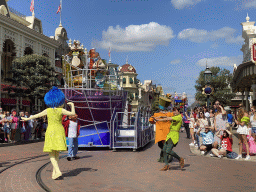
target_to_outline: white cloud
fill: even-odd
[[[203,0],[171,0],[172,5],[177,9],[182,9],[186,7],[192,6],[202,1]]]
[[[102,36],[102,41],[96,42],[96,47],[100,47],[104,49],[109,49],[110,46],[112,50],[119,51],[150,51],[158,45],[168,45],[170,40],[174,37],[173,31],[170,27],[153,22],[148,23],[150,24],[134,25],[130,25],[124,29],[119,26],[114,27],[110,26],[107,31],[103,31]]]
[[[206,64],[206,61],[208,66],[233,66],[235,64],[239,65],[238,64],[242,63],[243,56],[241,55],[238,56],[228,57],[227,56],[221,57],[205,58],[200,60],[195,64],[201,65],[199,66],[204,66],[205,68]]]
[[[169,63],[172,64],[177,64],[181,63],[181,60],[180,59],[177,59],[173,60]]]
[[[209,31],[205,30],[198,29],[192,28],[182,30],[178,35],[178,38],[181,39],[186,40],[186,39],[192,42],[201,43],[209,41],[215,42],[221,40],[225,40],[226,43],[231,43],[242,44],[243,42],[243,38],[240,36],[235,37],[234,35],[236,31],[235,29],[228,27],[223,27],[223,28],[216,30]]]
[[[256,0],[250,0],[252,1],[245,2],[244,5],[245,8],[256,8]]]

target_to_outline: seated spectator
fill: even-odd
[[[202,132],[202,127],[200,127],[197,133],[197,134],[201,136],[203,141],[202,140],[202,145],[200,147],[201,154],[205,154],[205,152],[207,152],[211,151],[212,148],[217,148],[216,142],[215,144],[214,141],[214,135],[212,131],[214,128],[207,126],[204,128],[205,130],[206,131]]]
[[[223,135],[220,135],[221,130],[219,130],[216,134],[216,136],[220,138],[222,143],[221,144],[221,148],[219,150],[214,148],[211,150],[213,154],[214,157],[214,155],[217,156],[219,158],[221,158],[232,152],[232,145],[233,143],[232,134],[229,130],[225,130],[223,131]]]

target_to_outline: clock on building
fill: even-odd
[[[39,27],[36,25],[34,29],[35,29],[35,31],[39,32]]]

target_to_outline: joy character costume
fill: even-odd
[[[174,157],[179,160],[181,168],[185,167],[184,166],[184,159],[178,156],[173,150],[173,148],[177,146],[179,139],[179,133],[182,123],[182,118],[181,114],[177,114],[173,117],[169,118],[172,122],[171,126],[170,127],[170,131],[167,135],[166,140],[164,144],[163,151],[165,166],[165,167],[161,169],[161,171],[165,171],[169,170],[169,166],[168,157],[170,154],[173,158]]]
[[[171,101],[170,99],[164,97],[160,97],[159,100],[159,104],[160,112],[154,113],[154,115],[150,117],[149,122],[156,125],[155,140],[155,145],[157,142],[160,149],[161,149],[159,162],[164,162],[163,150],[164,142],[166,139],[166,137],[170,130],[171,122],[172,121],[158,121],[158,119],[162,119],[166,117],[172,117],[174,113],[166,111],[165,109],[170,105]]]
[[[66,151],[67,149],[65,133],[65,131],[62,124],[62,116],[65,115],[75,115],[75,111],[74,104],[72,103],[66,103],[71,106],[71,112],[68,111],[64,109],[63,108],[65,100],[65,96],[63,92],[56,87],[54,87],[45,95],[44,99],[45,103],[49,108],[46,109],[40,113],[39,113],[28,118],[22,117],[22,120],[27,121],[33,119],[39,118],[47,115],[48,122],[48,126],[45,135],[44,152],[48,152],[50,157],[50,160],[53,166],[52,179],[56,179],[63,175],[62,174],[60,170],[58,165],[59,157],[59,152],[62,151]]]

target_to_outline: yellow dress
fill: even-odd
[[[64,129],[62,123],[62,108],[48,108],[47,110],[48,126],[45,135],[45,140],[43,152],[52,152],[53,150],[60,151],[66,151],[67,149],[66,138]]]

